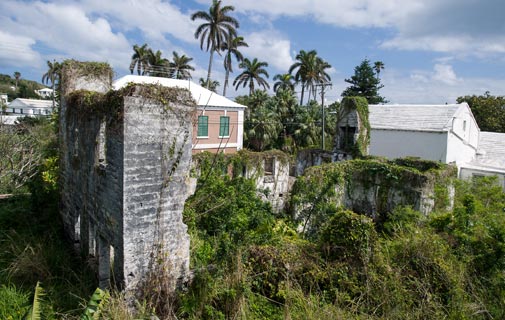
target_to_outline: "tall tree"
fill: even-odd
[[[374,69],[377,77],[378,79],[381,77],[379,77],[381,70],[385,69],[383,68],[385,67],[383,62],[381,61],[377,61],[375,62],[374,63]]]
[[[54,90],[55,85],[60,78],[61,70],[61,65],[59,62],[53,61],[55,62],[47,61],[48,71],[42,75],[42,83],[49,84],[50,82]]]
[[[162,53],[159,49],[155,53],[149,48],[147,55],[147,66],[143,74],[147,74],[151,76],[164,77],[168,78],[173,76],[170,70],[170,61],[167,59],[162,57]]]
[[[234,84],[236,91],[241,84],[244,88],[248,84],[250,91],[251,95],[254,91],[255,87],[254,83],[257,82],[258,86],[262,86],[265,90],[270,87],[268,83],[262,76],[269,77],[268,73],[264,67],[268,67],[268,63],[260,61],[255,57],[251,62],[247,57],[240,63],[239,67],[244,70],[244,71],[235,78],[233,83]]]
[[[183,54],[180,57],[178,53],[174,51],[172,60],[169,64],[170,68],[170,70],[174,78],[179,79],[191,79],[191,75],[190,71],[194,71],[196,69],[190,65],[188,64],[194,59],[189,57]]]
[[[317,51],[313,50],[308,52],[301,50],[297,55],[295,59],[298,60],[289,68],[289,73],[294,74],[294,78],[296,82],[301,84],[302,88],[300,100],[300,104],[303,105],[303,102],[305,90],[309,90],[309,97],[312,93],[313,99],[315,99],[316,91],[316,85],[319,84],[331,81],[331,79],[326,70],[331,67],[329,64],[317,56]]]
[[[129,68],[132,75],[136,66],[138,75],[143,75],[147,74],[148,70],[149,60],[150,49],[149,49],[147,44],[143,44],[142,46],[139,46],[135,44],[133,47],[134,52],[131,59],[130,67]]]
[[[14,71],[15,85],[17,91],[19,79],[21,78],[21,73],[17,71],[15,73]]]
[[[237,49],[240,47],[248,47],[248,45],[241,36],[237,36],[223,43],[222,46],[221,51],[225,52],[224,59],[225,76],[225,80],[223,90],[223,96],[226,96],[226,91],[228,84],[229,76],[230,72],[233,72],[232,65],[232,57],[234,57],[239,63],[243,61],[243,57],[242,53]]]
[[[53,62],[47,61],[48,70],[42,77],[42,83],[48,84],[50,81],[52,87],[53,93],[52,97],[53,103],[52,102],[53,110],[54,110],[56,103],[56,90],[60,88],[56,88],[56,84],[61,78],[61,69],[62,65],[59,63],[55,61]]]
[[[275,93],[279,90],[289,90],[294,91],[294,77],[290,73],[287,73],[283,74],[278,74],[274,76],[273,80],[277,82],[274,83],[273,89]]]
[[[217,81],[211,79],[209,80],[205,80],[204,78],[200,78],[199,81],[200,85],[203,87],[205,87],[212,91],[217,93],[217,87],[221,86],[219,85],[221,84]]]
[[[353,76],[349,79],[344,80],[352,85],[346,89],[341,93],[342,97],[353,96],[361,96],[366,98],[369,104],[387,103],[387,100],[383,97],[379,95],[379,90],[384,86],[380,83],[380,79],[375,75],[374,69],[371,65],[369,60],[367,58],[361,62],[362,63],[354,68],[355,72]]]
[[[232,6],[221,6],[221,0],[213,0],[208,12],[204,11],[199,11],[191,15],[191,21],[198,19],[204,20],[204,23],[198,26],[194,35],[196,39],[200,38],[200,46],[203,51],[204,43],[206,43],[206,51],[210,51],[207,79],[207,84],[210,84],[211,73],[213,56],[214,52],[218,51],[222,48],[222,44],[228,40],[237,36],[236,29],[239,28],[239,22],[234,18],[228,15],[235,8]]]
[[[483,131],[500,132],[505,133],[505,96],[492,96],[489,92],[485,92],[484,95],[476,96],[476,95],[460,97],[456,98],[458,103],[467,102],[470,107],[472,112],[479,127]]]

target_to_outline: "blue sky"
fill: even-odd
[[[242,50],[246,57],[255,58],[269,63],[270,83],[275,74],[286,73],[298,51],[315,49],[322,58],[332,65],[330,73],[333,85],[327,96],[329,102],[339,99],[341,93],[348,85],[344,80],[353,74],[354,67],[366,58],[372,61],[383,61],[386,69],[380,74],[384,87],[380,92],[392,103],[453,103],[458,96],[490,92],[495,95],[505,95],[505,0],[234,0],[223,0],[223,4],[235,6],[234,16],[240,21],[239,33],[250,46]],[[199,22],[190,21],[190,15],[199,10],[208,10],[211,0],[71,0],[22,1],[2,0],[0,4],[0,73],[11,74],[19,70],[23,78],[39,81],[46,70],[46,61],[72,58],[84,61],[106,61],[112,65],[118,78],[127,74],[133,45],[146,43],[154,50],[160,49],[166,58],[171,58],[173,50],[194,58],[192,63],[196,70],[192,74],[195,80],[206,75],[209,53],[201,51],[194,32]],[[221,57],[215,56],[212,78],[223,84],[224,74]],[[228,88],[227,95],[231,98],[247,92]],[[235,65],[232,79],[239,73]]]

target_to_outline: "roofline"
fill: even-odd
[[[432,129],[403,129],[391,128],[375,127],[371,127],[371,130],[391,131],[413,132],[418,132],[437,133],[447,133],[450,131],[447,129],[438,130]]]

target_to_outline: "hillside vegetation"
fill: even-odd
[[[8,100],[11,101],[17,98],[30,98],[41,99],[35,92],[35,90],[41,89],[45,87],[45,86],[35,81],[23,79],[22,78],[18,80],[17,90],[16,87],[16,82],[15,78],[5,74],[0,74],[0,93],[8,94]]]

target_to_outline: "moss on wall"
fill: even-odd
[[[348,114],[352,110],[356,110],[359,119],[358,122],[359,126],[358,130],[358,136],[352,149],[351,150],[351,154],[354,158],[365,157],[368,153],[368,149],[370,142],[370,133],[371,129],[369,121],[369,115],[368,104],[367,100],[363,97],[346,97],[342,100],[341,107],[344,111],[344,114]]]
[[[106,115],[117,116],[115,121],[120,121],[122,114],[122,110],[123,102],[125,97],[139,97],[143,99],[142,104],[146,105],[151,103],[164,105],[165,111],[173,111],[172,105],[184,105],[196,108],[196,103],[188,89],[166,87],[155,84],[136,84],[132,83],[119,90],[111,90],[105,94],[86,90],[80,90],[74,91],[67,95],[67,105],[71,108],[76,109],[83,116],[92,115],[100,117]]]
[[[283,165],[287,165],[294,161],[293,157],[279,150],[270,150],[262,152],[255,152],[243,149],[235,153],[231,154],[203,152],[192,156],[197,167],[196,169],[200,171],[200,177],[204,177],[208,176],[210,171],[212,170],[226,174],[231,174],[234,176],[239,176],[243,175],[244,171],[253,172],[257,175],[262,175],[264,172],[263,164],[266,159],[274,158]]]
[[[429,161],[413,159],[399,159],[390,161],[383,159],[357,159],[349,161],[338,162],[310,168],[306,170],[304,175],[297,179],[291,192],[290,207],[295,209],[293,214],[298,222],[302,223],[306,230],[311,223],[312,228],[317,228],[336,212],[337,208],[345,205],[359,213],[370,215],[379,222],[398,205],[420,205],[426,195],[433,195],[435,206],[447,205],[449,194],[439,190],[449,187],[456,176],[456,169],[451,166]]]

